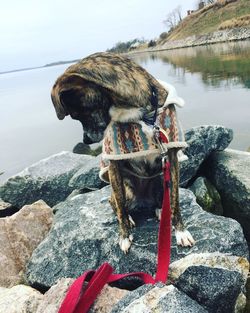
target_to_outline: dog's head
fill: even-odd
[[[138,108],[142,113],[153,111],[152,97],[156,95],[158,101],[160,106],[164,104],[167,94],[166,90],[147,72],[141,67],[129,59],[110,53],[96,53],[69,67],[56,81],[52,89],[51,96],[58,117],[61,121],[65,116],[69,115],[74,119],[79,120],[82,124],[84,132],[84,142],[88,144],[100,141],[103,137],[104,131],[111,119],[110,112],[110,108],[120,108],[128,111],[133,108]]]

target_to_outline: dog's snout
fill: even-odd
[[[89,137],[88,136],[86,133],[84,133],[83,138],[83,143],[85,144],[89,144],[87,145],[94,143],[94,141]]]

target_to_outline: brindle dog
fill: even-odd
[[[119,122],[136,122],[141,123],[142,119],[155,109],[155,101],[160,108],[164,104],[168,94],[160,83],[144,69],[129,59],[112,53],[96,53],[71,66],[58,78],[53,87],[51,96],[58,118],[61,120],[68,115],[82,123],[84,134],[83,142],[89,144],[100,141],[103,137],[106,128],[111,120]],[[131,245],[132,239],[131,228],[136,225],[127,212],[131,208],[140,204],[154,206],[160,209],[162,197],[160,176],[150,179],[143,179],[139,176],[151,176],[160,171],[161,163],[159,157],[141,157],[133,160],[110,161],[109,172],[109,179],[112,189],[110,201],[119,223],[121,250],[127,253]],[[168,149],[168,155],[171,166],[171,177],[172,181],[171,194],[172,222],[176,232],[177,244],[184,246],[192,246],[194,241],[190,233],[184,228],[179,207],[179,172],[177,154],[178,148]],[[135,175],[130,174],[132,171]]]

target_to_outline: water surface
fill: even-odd
[[[184,128],[207,124],[219,124],[234,129],[234,139],[230,147],[246,151],[250,146],[250,41],[237,42],[151,53],[141,53],[131,57],[153,75],[174,85],[179,93],[186,101],[186,106],[178,111]],[[66,118],[62,121],[58,121],[50,98],[50,90],[55,80],[70,64],[0,75],[0,172],[6,172],[0,176],[0,181],[5,179],[40,159],[63,150],[72,150],[76,143],[82,141],[82,128],[79,122]]]

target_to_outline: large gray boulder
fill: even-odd
[[[83,272],[90,268],[95,269],[105,262],[110,262],[117,273],[136,271],[143,271],[153,274],[155,273],[158,230],[158,223],[152,212],[137,215],[130,212],[137,225],[134,231],[134,242],[128,254],[124,255],[118,245],[119,238],[117,221],[109,204],[108,199],[110,195],[110,187],[108,186],[100,190],[76,196],[57,205],[58,209],[54,220],[54,224],[49,234],[34,252],[28,265],[26,275],[30,284],[36,284],[48,287],[53,285],[60,277],[77,277]],[[223,217],[218,217],[204,211],[197,204],[191,191],[180,189],[180,202],[183,213],[184,222],[196,241],[195,245],[191,248],[185,248],[177,247],[175,237],[172,238],[171,261],[175,261],[193,253],[211,253],[215,252],[228,253],[239,257],[248,258],[248,249],[240,226],[236,221]]]
[[[210,312],[234,312],[236,313],[243,312],[246,304],[245,285],[247,284],[247,280],[249,269],[249,263],[247,259],[227,254],[216,252],[214,253],[203,253],[191,254],[181,259],[171,263],[169,271],[169,280],[177,287],[203,306]]]
[[[103,187],[107,184],[100,180],[99,175],[100,168],[101,156],[97,156],[89,161],[76,172],[70,180],[69,182],[69,186],[73,187],[73,188],[82,190],[87,189],[85,190],[92,189],[99,189]]]
[[[247,239],[250,243],[250,153],[227,149],[226,151],[213,153],[207,165],[209,177],[220,193],[224,210],[224,215],[231,217],[237,220],[242,226]]]
[[[190,179],[194,177],[197,173],[201,165],[209,156],[213,151],[223,150],[228,147],[233,138],[233,132],[231,129],[221,126],[203,126],[195,127],[190,129],[185,132],[185,137],[187,142],[189,146],[185,149],[185,153],[188,157],[188,160],[184,161],[180,164],[180,182],[181,186],[186,186]]]
[[[95,158],[90,156],[74,154],[70,152],[61,152],[61,153],[53,155],[34,164],[6,181],[0,188],[0,198],[19,208],[26,204],[30,204],[40,199],[44,200],[48,205],[52,206],[61,201],[65,200],[68,195],[76,188],[68,184],[70,180],[79,169]]]
[[[243,278],[239,272],[235,271],[227,271],[221,268],[214,268],[206,266],[190,266],[179,278],[176,284],[177,287],[199,303],[205,307],[209,312],[216,313],[225,313],[223,312],[233,313],[236,301],[242,289],[243,283]]]

